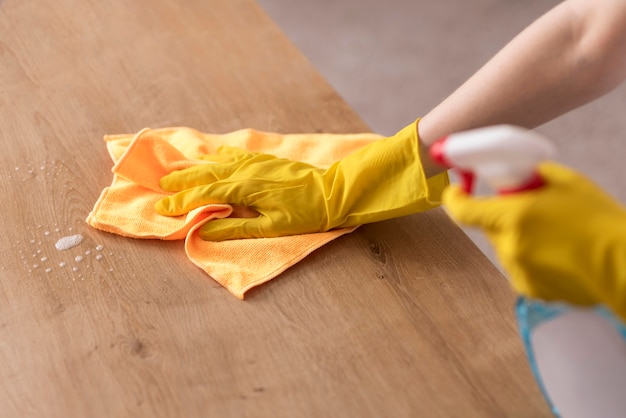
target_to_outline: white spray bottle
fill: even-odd
[[[559,301],[553,302],[532,298],[521,297],[517,302],[516,313],[523,341],[532,370],[555,415],[573,417],[604,416],[622,417],[626,408],[626,399],[623,395],[626,382],[626,364],[624,360],[626,329],[614,313],[600,305],[593,307],[582,307],[572,306]],[[540,187],[545,183],[535,170],[536,164],[549,157],[554,151],[553,145],[543,137],[531,131],[508,125],[499,125],[453,134],[438,140],[430,147],[430,154],[434,161],[461,172],[462,187],[470,194],[475,176],[484,178],[498,193],[513,193]]]
[[[500,194],[513,193],[540,187],[544,184],[543,180],[536,171],[536,165],[551,156],[555,150],[553,144],[545,138],[535,132],[522,128],[510,125],[496,125],[452,134],[436,141],[430,148],[430,154],[434,161],[447,167],[456,169],[460,173],[461,187],[468,193],[472,193],[474,182],[476,177],[484,179],[492,188]]]

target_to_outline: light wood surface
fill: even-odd
[[[123,1],[67,0],[0,1],[0,130],[4,152],[0,153],[3,232],[0,239],[0,416],[13,417],[523,417],[548,416],[548,411],[527,366],[512,313],[514,297],[502,276],[440,210],[366,226],[320,249],[273,281],[249,292],[244,302],[237,299],[188,262],[180,242],[136,241],[93,230],[83,222],[102,189],[111,182],[111,163],[101,138],[106,134],[135,132],[144,127],[189,126],[206,132],[226,132],[246,127],[282,132],[360,132],[368,129],[252,0]],[[53,247],[58,238],[77,233],[86,236],[82,244],[64,252]]]

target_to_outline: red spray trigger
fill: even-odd
[[[457,170],[460,176],[461,185],[461,189],[470,195],[473,191],[474,187],[475,175],[471,172],[467,171]]]

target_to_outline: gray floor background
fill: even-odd
[[[559,2],[554,0],[443,0],[439,1],[413,0],[258,0],[260,4],[327,80],[358,113],[374,132],[389,136],[427,112],[447,96],[522,29]],[[621,201],[626,203],[626,188],[623,164],[626,154],[626,85],[588,105],[540,127],[538,131],[552,139],[558,147],[557,160],[585,173]],[[498,265],[488,244],[482,235],[476,231],[465,230],[487,256]]]

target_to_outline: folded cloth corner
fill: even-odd
[[[185,250],[190,261],[240,299],[250,289],[274,278],[318,248],[338,237],[357,228],[348,228],[319,233],[272,238],[234,240],[218,242],[204,241],[199,236],[199,229],[205,222],[233,215],[233,206],[226,204],[210,204],[194,210],[183,216],[169,217],[159,215],[154,209],[154,204],[168,194],[159,187],[159,181],[165,174],[197,164],[202,155],[214,153],[223,144],[325,167],[381,137],[373,133],[351,134],[279,134],[246,129],[224,134],[209,134],[185,127],[157,129],[144,129],[136,134],[108,135],[104,137],[108,152],[114,163],[112,184],[103,190],[86,221],[94,228],[127,237],[145,239],[184,240]]]

